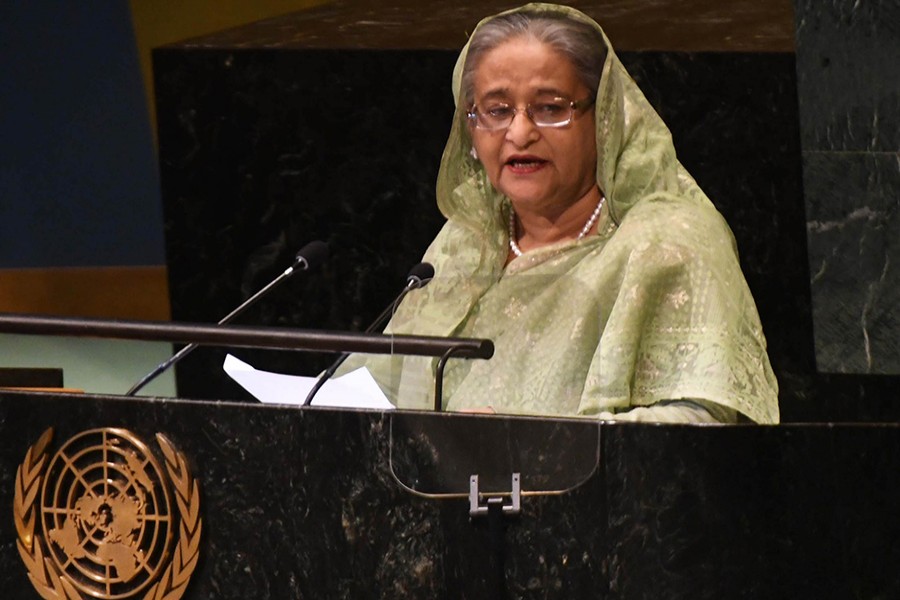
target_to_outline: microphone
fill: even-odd
[[[298,271],[305,271],[316,268],[325,262],[329,253],[328,245],[324,241],[316,240],[305,245],[295,256],[293,263],[276,278],[249,298],[220,320],[217,324],[222,325],[229,323],[282,282]],[[196,348],[199,344],[191,343],[159,365],[126,392],[125,396],[133,396],[145,386]]]
[[[410,291],[424,287],[434,277],[434,268],[430,263],[422,262],[412,267],[407,276],[407,281],[406,285],[399,294],[372,323],[364,332],[371,333],[384,326],[399,304]],[[314,397],[327,380],[330,379],[343,362],[349,357],[350,353],[344,351],[320,376],[308,394],[302,405],[309,406]]]

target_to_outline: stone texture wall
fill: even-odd
[[[829,373],[900,374],[900,238],[900,118],[900,4],[896,0],[871,2],[800,0],[795,3],[797,30],[797,61],[804,185],[817,370]]]

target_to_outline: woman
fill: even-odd
[[[455,118],[442,161],[437,188],[438,204],[447,222],[424,256],[435,266],[436,276],[428,286],[407,296],[388,328],[395,333],[488,338],[494,341],[496,352],[490,361],[450,361],[445,375],[444,400],[447,409],[674,422],[734,422],[742,417],[761,423],[778,423],[777,385],[772,374],[756,309],[739,267],[733,236],[722,218],[676,158],[669,131],[623,68],[598,24],[574,9],[544,4],[534,4],[481,21],[454,69]],[[400,408],[430,408],[435,361],[419,357],[369,357],[365,363]]]

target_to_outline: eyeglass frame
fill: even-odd
[[[490,128],[479,126],[479,112],[477,112],[477,103],[473,102],[470,108],[466,113],[466,117],[473,127],[485,131],[500,131],[509,128],[514,121],[516,116],[523,111],[536,128],[559,128],[568,126],[573,121],[577,111],[592,105],[597,101],[593,96],[589,96],[581,100],[575,101],[569,101],[568,106],[571,112],[567,119],[558,123],[549,123],[541,124],[536,122],[533,114],[532,103],[527,103],[523,109],[513,105],[503,105],[507,108],[511,108],[513,112],[507,124],[494,128]],[[563,100],[569,100],[563,96],[558,96],[554,99]]]

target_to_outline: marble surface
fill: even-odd
[[[27,449],[49,425],[55,428],[54,448],[81,431],[96,427],[124,427],[148,441],[162,431],[187,458],[200,486],[203,523],[202,556],[185,599],[410,598],[694,598],[895,597],[900,591],[898,571],[900,520],[894,501],[900,491],[900,427],[895,425],[745,426],[600,425],[591,421],[300,409],[243,404],[2,393],[0,397],[0,505],[11,511],[14,474]],[[436,466],[449,481],[472,470],[498,473],[513,464],[522,469],[525,493],[539,491],[540,472],[568,478],[578,463],[595,466],[575,489],[549,496],[525,495],[520,517],[492,523],[490,519],[469,519],[467,499],[422,497],[403,489],[394,475],[424,466]],[[11,513],[0,521],[0,584],[9,600],[36,598],[15,547]],[[453,441],[468,451],[461,455],[447,445]]]
[[[900,80],[897,76],[900,62],[900,33],[896,25],[900,20],[900,5],[896,2],[855,2],[851,0],[795,0],[797,40],[798,89],[800,94],[803,147],[805,151],[865,151],[898,153],[900,146]]]
[[[188,45],[200,48],[259,48],[304,49],[308,48],[349,49],[459,49],[480,19],[527,3],[523,1],[486,0],[476,3],[462,3],[455,0],[431,0],[424,5],[418,0],[336,0],[311,9],[272,18],[188,41]],[[571,0],[565,4],[576,8],[597,20],[604,28],[616,49],[625,50],[791,52],[794,46],[793,12],[791,3],[783,0],[645,0],[639,2],[617,0]]]
[[[900,329],[900,273],[895,266],[900,254],[896,232],[900,231],[900,155],[890,156],[885,153],[856,153],[810,152],[804,154],[805,189],[808,211],[809,254],[817,355],[821,370],[854,373],[897,374],[900,370],[898,334]]]
[[[842,0],[823,2],[796,0],[797,63],[811,283],[817,366],[823,372],[900,375],[900,310],[896,309],[900,286],[895,266],[900,259],[900,249],[893,240],[900,197],[900,78],[896,77],[900,56],[900,35],[895,24],[900,21],[900,6],[895,2],[862,3]]]

